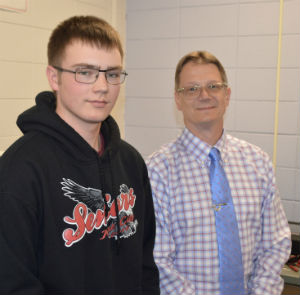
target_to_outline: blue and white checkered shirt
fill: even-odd
[[[209,177],[209,170],[210,160],[208,156],[211,146],[197,138],[185,128],[182,133],[175,141],[164,146],[157,152],[151,155],[147,162],[153,193],[157,227],[154,254],[160,273],[161,294],[181,295],[192,294],[214,295],[219,294],[218,250],[214,214],[211,197]],[[256,295],[281,294],[283,282],[280,276],[282,266],[288,258],[291,246],[289,226],[276,188],[273,167],[268,155],[259,148],[229,135],[224,132],[221,138],[215,146],[220,150],[222,161],[231,189],[232,197],[237,216],[242,252],[246,294]]]

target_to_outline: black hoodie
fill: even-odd
[[[101,156],[71,127],[55,113],[55,96],[50,92],[43,92],[36,97],[36,105],[19,116],[17,123],[24,135],[13,144],[3,155],[0,160],[0,294],[121,294],[159,294],[158,271],[153,258],[153,249],[155,234],[155,223],[151,190],[144,161],[135,149],[120,138],[118,126],[112,117],[108,117],[101,125],[101,133],[104,137],[105,149]]]

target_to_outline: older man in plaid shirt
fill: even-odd
[[[258,295],[280,295],[283,287],[283,281],[280,276],[282,267],[289,255],[291,244],[289,227],[276,186],[272,164],[267,154],[258,147],[229,135],[223,128],[224,114],[229,102],[231,90],[228,86],[226,74],[222,64],[211,54],[202,51],[189,53],[178,62],[175,77],[175,99],[177,107],[183,113],[185,128],[178,138],[150,156],[147,162],[153,193],[156,216],[157,231],[154,254],[160,273],[161,294],[184,295],[190,294],[216,295],[220,293],[218,247],[214,212],[211,195],[209,172],[210,161],[209,154],[212,147],[217,148],[221,154],[222,164],[227,176],[230,188],[238,225],[238,231],[241,247],[245,294]]]

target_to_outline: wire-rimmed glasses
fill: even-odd
[[[184,98],[191,99],[197,98],[200,94],[203,88],[209,95],[214,95],[218,94],[224,89],[228,87],[228,84],[223,82],[213,82],[211,83],[206,83],[208,84],[202,86],[198,85],[189,86],[180,88],[177,89],[177,92],[182,95],[183,95]]]
[[[106,80],[109,84],[115,85],[122,84],[125,80],[125,79],[128,74],[127,72],[118,68],[114,69],[111,69],[103,70],[95,68],[81,67],[73,71],[71,70],[62,68],[57,66],[52,66],[57,70],[62,72],[66,72],[75,74],[75,80],[80,83],[91,84],[95,83],[99,76],[99,73],[102,72],[105,74]]]

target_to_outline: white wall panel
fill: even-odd
[[[184,7],[185,6],[198,6],[211,5],[215,6],[216,5],[228,4],[237,3],[240,1],[236,0],[200,0],[202,1],[196,0],[180,0],[180,5]]]
[[[200,50],[210,51],[220,59],[226,69],[230,86],[232,90],[230,105],[225,115],[225,127],[230,133],[259,146],[272,157],[273,151],[277,66],[279,18],[279,0],[201,0],[151,1],[127,0],[127,49],[128,53],[127,66],[130,76],[127,85],[126,138],[141,151],[142,155],[147,155],[176,136],[179,129],[178,120],[180,113],[173,112],[170,107],[173,96],[174,78],[175,68],[179,58],[191,51]],[[284,0],[282,48],[280,79],[277,163],[279,189],[283,191],[282,197],[289,220],[294,221],[299,220],[298,214],[300,201],[299,183],[300,155],[300,105],[300,0]],[[298,208],[297,215],[294,208]]]
[[[127,20],[127,28],[128,40],[132,39],[171,38],[178,37],[178,18],[179,18],[177,9],[170,9],[166,10],[157,10],[141,11],[138,13],[131,13]]]
[[[130,69],[129,67],[128,71],[130,74],[126,83],[126,93],[127,97],[160,97],[164,98],[169,97],[169,98],[173,97],[174,88],[173,77],[174,70],[162,69]]]
[[[297,200],[300,201],[300,183],[299,178],[300,180],[300,173],[299,166],[298,164],[298,169],[296,171],[296,178],[295,176],[296,180],[296,193],[294,197],[292,198]]]
[[[34,65],[30,63],[15,62],[1,61],[0,59],[0,65],[1,69],[0,74],[0,80],[2,85],[0,93],[0,99],[3,98],[3,99],[10,98],[12,99],[17,98],[30,98],[32,93],[33,82],[32,77],[33,77]],[[9,113],[9,109],[5,111]],[[26,81],[26,84],[21,82]],[[0,128],[0,135],[2,130]]]
[[[283,33],[287,34],[288,33],[300,34],[300,1],[298,0],[290,0],[288,1],[284,1],[283,16]]]
[[[256,68],[252,69],[247,68],[247,69],[242,68],[237,70],[237,79],[236,88],[237,96],[239,100],[246,100],[254,101],[256,100],[273,101],[276,93],[275,83],[276,84],[276,69],[263,69],[257,70]]]
[[[189,52],[197,50],[203,50],[207,51],[212,52],[222,60],[223,65],[227,68],[236,66],[237,42],[235,37],[227,37],[221,36],[219,37],[208,37],[186,38],[182,38],[178,40],[179,44],[179,51],[180,57],[184,55]],[[175,63],[176,66],[178,60]]]
[[[297,137],[292,135],[279,135],[278,138],[277,162],[278,167],[293,168],[297,168],[297,160],[296,162],[297,155],[299,152],[299,148],[297,151]]]
[[[175,126],[179,128],[183,126],[181,113],[178,112],[175,104],[174,99],[160,99],[148,98],[144,99],[134,98],[128,98],[126,105],[126,112],[125,119],[127,124],[131,126],[150,127],[169,127],[171,128]]]
[[[239,37],[238,48],[239,48],[238,55],[238,66],[242,67],[263,68],[276,67],[277,63],[277,48],[278,40],[277,36],[250,36],[246,37],[242,36],[243,37]]]
[[[299,69],[300,59],[300,53],[299,55],[300,49],[300,36],[299,34],[297,35],[287,35],[282,37],[282,58],[281,63],[282,67],[289,67],[293,68],[298,67]]]
[[[279,0],[273,3],[269,3],[261,1],[261,3],[256,3],[246,4],[242,5],[240,9],[239,24],[239,34],[244,35],[278,34],[278,18],[274,17],[265,17],[268,15],[274,16],[279,15]]]
[[[223,5],[219,6],[206,6],[186,8],[181,8],[180,19],[180,36],[188,37],[203,36],[212,36],[235,35],[237,32],[237,9],[238,9],[236,5]]]
[[[285,68],[281,70],[280,77],[280,100],[283,101],[299,101],[300,87],[300,70],[295,68]],[[295,65],[297,65],[296,62]]]
[[[240,3],[246,3],[246,4],[250,3],[254,3],[258,4],[262,2],[262,0],[240,0]],[[277,0],[263,0],[263,2],[277,2]]]
[[[272,133],[274,124],[274,103],[272,102],[257,101],[253,102],[246,102],[242,101],[236,103],[236,130],[239,131],[257,132]]]
[[[16,136],[20,136],[21,134],[20,130],[16,127],[16,121],[19,114],[33,105],[33,99],[8,99],[10,100],[4,99],[6,100],[2,99],[0,101],[0,120],[1,132],[1,136],[6,137]],[[0,144],[0,150],[4,151],[4,149]],[[12,116],[15,119],[11,120]]]
[[[296,191],[297,173],[296,169],[284,168],[280,168],[276,170],[276,176],[278,180],[277,184],[282,198],[288,200],[294,200],[295,196],[290,193],[292,191]]]
[[[178,7],[178,4],[179,0],[154,0],[148,1],[134,0],[130,0],[130,5],[128,5],[128,10],[136,10],[143,9],[141,10],[150,9],[159,9],[167,8]]]
[[[20,61],[24,62],[33,60],[34,54],[34,45],[32,41],[33,37],[39,29],[35,28],[30,28],[15,24],[1,23],[0,29],[1,41],[0,60],[13,61]],[[24,41],[23,37],[28,34],[28,37]],[[22,48],[22,50],[19,49]]]
[[[160,68],[174,68],[174,66],[177,62],[178,58],[178,39],[160,39],[158,40],[128,40],[127,43],[128,48],[135,48],[135,51],[127,51],[127,64],[132,68],[158,68],[158,72]]]
[[[299,213],[300,209],[300,202],[298,201],[288,201],[283,199],[283,206],[288,217],[295,222],[300,222],[300,217]]]
[[[159,148],[161,145],[166,144],[171,141],[175,139],[180,133],[180,129],[170,128],[157,128],[129,126],[126,129],[126,140],[130,143],[134,145],[141,153],[145,158]],[[151,139],[149,142],[149,137]]]
[[[300,146],[300,135],[299,137],[300,127],[298,130],[298,136],[296,136],[296,148],[297,152],[296,157],[296,168],[299,169],[300,169],[300,152],[299,154]],[[300,193],[298,196],[300,200]],[[297,182],[300,183],[300,181]],[[299,177],[298,180],[300,179]]]
[[[279,121],[278,132],[281,134],[290,134],[294,135],[299,134],[299,117],[300,103],[294,102],[281,102],[279,105]]]

